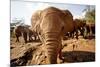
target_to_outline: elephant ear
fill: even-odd
[[[40,23],[41,13],[43,11],[39,10],[35,12],[34,12],[31,18],[32,30],[34,30],[36,33],[37,27]]]
[[[63,15],[64,27],[64,33],[72,31],[74,27],[73,20],[73,16],[69,10],[62,10],[62,11],[64,15]]]

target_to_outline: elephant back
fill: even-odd
[[[84,20],[78,19],[74,19],[74,25],[75,29],[77,29],[85,26],[86,24]]]

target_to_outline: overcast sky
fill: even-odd
[[[84,15],[83,12],[84,8],[85,9],[87,5],[82,5],[68,4],[64,4],[50,3],[36,2],[29,2],[19,1],[15,1],[11,0],[11,20],[15,18],[20,18],[18,19],[22,18],[25,19],[25,24],[29,24],[30,26],[31,22],[30,20],[32,15],[36,10],[41,10],[49,6],[53,6],[61,9],[66,9],[70,10],[74,17],[74,18],[78,18],[83,16]],[[94,7],[93,5],[92,7]]]

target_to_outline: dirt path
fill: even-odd
[[[66,45],[68,46],[64,47],[63,51],[73,51],[73,45],[75,45],[74,51],[84,51],[95,52],[95,40],[93,39],[90,40],[86,39],[77,39],[79,40],[73,39],[69,39],[71,40],[66,40],[65,39],[64,44],[68,44]]]

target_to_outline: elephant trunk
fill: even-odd
[[[52,32],[54,33],[48,32],[50,33],[46,33],[44,34],[45,38],[44,39],[45,43],[44,43],[46,47],[46,50],[47,54],[46,52],[47,56],[47,64],[56,64],[57,62],[57,58],[58,54],[62,54],[58,52],[62,52],[60,51],[61,47],[61,40],[60,35],[56,35],[59,33],[55,32]]]

